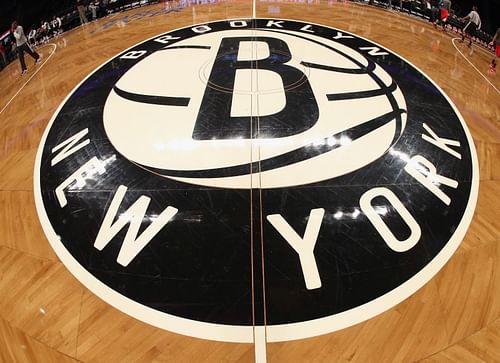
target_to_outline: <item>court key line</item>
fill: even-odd
[[[455,41],[461,39],[459,38],[453,38],[452,41],[452,43],[455,48],[470,65],[489,83],[493,88],[496,92],[500,94],[500,92],[490,81],[472,62],[463,54],[457,46],[456,47]]]
[[[0,111],[0,114],[4,113],[3,112],[17,96],[31,80],[43,67],[49,60],[55,52],[57,48],[57,44],[48,44],[41,47],[39,48],[42,48],[46,46],[53,46],[54,48],[52,52],[47,58],[40,66],[35,72],[21,87],[7,103]]]

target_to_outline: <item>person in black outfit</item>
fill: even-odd
[[[436,27],[436,23],[439,18],[440,8],[440,0],[430,0],[431,9],[431,13],[430,20]]]

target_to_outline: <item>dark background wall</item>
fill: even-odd
[[[11,21],[15,18],[27,29],[36,24],[38,27],[42,19],[51,19],[54,14],[64,13],[68,10],[75,8],[75,0],[40,0],[36,1],[32,0],[0,0],[0,34],[9,29]],[[482,29],[492,35],[500,26],[500,0],[452,0],[452,7],[458,16],[465,16],[474,4],[478,6],[483,24]]]
[[[2,33],[10,28],[12,20],[17,19],[20,24],[27,29],[33,25],[39,27],[42,20],[48,20],[52,19],[52,16],[75,8],[75,0],[59,0],[55,1],[45,0],[40,0],[36,1],[32,0],[0,0],[0,33]]]

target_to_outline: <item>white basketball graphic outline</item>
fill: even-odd
[[[307,184],[333,178],[359,169],[379,158],[394,144],[402,133],[406,123],[406,102],[398,86],[384,70],[358,52],[339,43],[314,35],[286,30],[223,30],[176,42],[170,52],[168,46],[139,61],[117,83],[118,91],[142,95],[190,97],[188,107],[156,105],[127,100],[114,90],[108,97],[104,111],[104,123],[107,136],[118,151],[132,162],[156,174],[187,183],[212,187],[248,189],[257,184],[263,189]],[[287,63],[305,70],[320,109],[318,122],[311,128],[299,134],[278,138],[257,138],[214,140],[194,140],[191,135],[210,70],[206,63],[212,64],[222,38],[250,36],[269,36],[280,38],[291,48],[292,59]],[[388,113],[402,112],[354,140],[348,136],[350,130],[361,127]],[[264,86],[263,90],[258,89],[252,99],[252,90],[235,90],[236,94],[246,95],[250,103],[265,103],[258,101],[282,90]],[[260,173],[250,173],[249,149],[260,158]],[[154,79],[141,79],[145,69],[158,69],[165,67],[165,74],[155,74]],[[276,164],[276,160],[284,156],[288,158],[299,157],[296,161],[266,168],[266,164]],[[319,64],[327,64],[336,71],[304,66],[305,60]],[[246,54],[247,59],[253,56],[256,61],[264,58],[269,54],[260,55],[258,46],[251,55]],[[301,156],[321,148],[328,149],[311,156]],[[350,99],[345,95],[369,93],[369,95]],[[258,75],[253,83],[263,82],[258,70],[251,70]],[[231,169],[237,169],[235,175],[223,176],[218,172],[231,173]],[[340,98],[332,101],[327,100],[327,95]],[[260,47],[261,53],[266,51],[264,47]],[[335,89],[339,85],[345,89]],[[137,140],[132,145],[130,139]],[[380,108],[385,101],[385,108]]]

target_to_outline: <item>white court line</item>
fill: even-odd
[[[267,361],[266,347],[267,343],[266,334],[266,326],[254,326],[254,343],[255,359],[255,363],[266,363]]]
[[[500,94],[500,92],[480,70],[463,54],[458,48],[455,43],[455,40],[461,39],[459,38],[453,38],[452,41],[452,43],[455,48],[470,65],[489,83],[496,91],[496,92]]]
[[[267,326],[254,326],[254,351],[255,363],[267,363],[267,336],[266,332]],[[252,15],[253,19],[256,19],[256,0],[253,0],[252,5]]]
[[[21,87],[7,103],[0,111],[0,114],[4,113],[3,112],[15,98],[24,88],[31,80],[43,67],[49,60],[55,52],[57,48],[57,44],[48,44],[41,47],[39,48],[42,48],[46,46],[53,46],[54,48],[52,52],[48,57],[38,68],[35,72]]]

